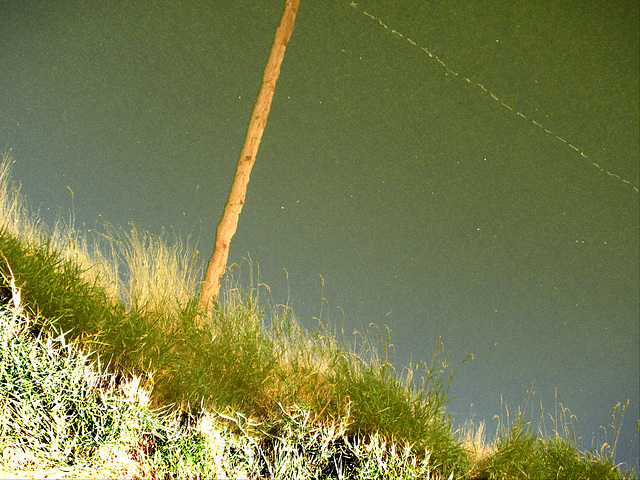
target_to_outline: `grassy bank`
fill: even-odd
[[[538,478],[605,479],[636,478],[633,471],[622,472],[614,463],[614,448],[583,452],[569,433],[558,427],[552,436],[541,435],[521,413],[505,419],[492,442],[485,439],[482,425],[455,432],[446,410],[453,375],[441,343],[435,342],[434,358],[398,371],[391,360],[389,331],[373,325],[370,332],[346,343],[336,330],[322,324],[313,333],[302,329],[288,307],[271,302],[249,263],[232,268],[212,316],[203,325],[195,294],[201,273],[199,253],[175,236],[155,237],[132,227],[127,231],[106,226],[92,233],[79,233],[61,220],[51,229],[32,215],[10,178],[10,162],[6,155],[0,167],[0,326],[2,330],[0,386],[2,470],[23,477],[35,471],[82,477],[179,478]]]

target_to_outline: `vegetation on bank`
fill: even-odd
[[[611,479],[636,478],[635,470],[623,471],[615,465],[615,442],[598,450],[582,452],[567,426],[562,410],[551,437],[535,431],[523,413],[504,418],[493,442],[485,441],[482,424],[456,432],[446,410],[452,375],[440,341],[430,362],[419,362],[398,373],[392,362],[388,332],[375,326],[350,348],[337,331],[323,325],[311,333],[300,327],[289,307],[269,302],[248,263],[229,276],[212,316],[203,328],[195,290],[202,273],[197,252],[178,238],[156,237],[133,228],[128,232],[105,225],[97,232],[80,234],[61,220],[50,230],[31,213],[10,179],[10,160],[5,156],[0,167],[0,349],[2,367],[0,371],[0,471],[23,477],[53,470],[56,476],[151,478],[320,478]],[[249,270],[249,281],[239,279],[241,270]],[[617,406],[618,419],[626,407]]]

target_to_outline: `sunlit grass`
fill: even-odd
[[[366,435],[353,432],[349,409],[339,418],[322,417],[307,408],[277,404],[278,415],[265,420],[247,416],[227,406],[220,412],[213,408],[193,412],[172,408],[151,409],[151,393],[138,376],[113,374],[78,343],[51,325],[48,334],[41,327],[43,320],[32,316],[17,298],[22,296],[13,278],[4,277],[3,285],[11,285],[7,304],[0,307],[0,351],[3,367],[0,371],[0,444],[2,448],[0,475],[40,476],[96,478],[382,478],[435,478],[428,452],[418,456],[409,444],[391,441],[376,433]]]
[[[615,441],[596,455],[578,450],[575,437],[535,435],[520,416],[502,423],[494,441],[487,441],[483,426],[469,425],[465,432],[455,432],[446,410],[453,375],[441,341],[436,341],[433,358],[396,372],[389,329],[371,324],[369,331],[348,339],[321,319],[315,332],[302,329],[289,307],[272,302],[252,262],[231,267],[211,318],[203,322],[196,295],[202,272],[198,251],[175,235],[153,236],[132,226],[129,231],[105,225],[82,234],[73,229],[73,218],[48,230],[29,210],[10,178],[10,160],[5,157],[0,168],[0,294],[2,301],[2,361],[7,373],[1,382],[3,464],[18,470],[38,467],[81,469],[83,476],[263,478],[532,478],[541,473],[557,476],[559,468],[582,475],[585,463],[608,471],[606,478],[624,478],[612,463]]]
[[[624,475],[615,461],[615,450],[605,442],[598,451],[593,448],[587,452],[578,446],[580,440],[576,433],[577,418],[557,400],[557,391],[554,413],[545,411],[544,406],[540,402],[540,418],[535,422],[533,411],[533,401],[535,393],[532,388],[528,393],[524,408],[512,413],[507,405],[503,403],[501,415],[497,416],[499,420],[495,438],[475,461],[476,468],[490,479],[550,479],[581,480],[595,479],[610,480],[622,478],[631,479],[637,477],[637,471],[633,469],[625,469]],[[623,415],[626,406],[617,405],[613,410],[614,420],[616,415]],[[620,424],[612,423],[616,442],[620,432]]]

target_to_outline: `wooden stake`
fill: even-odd
[[[238,218],[245,200],[247,185],[266,123],[286,47],[292,33],[299,0],[286,0],[284,13],[275,34],[269,57],[264,72],[261,87],[251,115],[244,144],[239,157],[231,189],[220,221],[217,227],[213,254],[209,262],[201,290],[199,302],[210,317],[219,292],[221,278],[225,271],[228,257],[230,242],[237,229]]]

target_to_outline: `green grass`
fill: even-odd
[[[508,407],[504,404],[496,437],[493,443],[491,454],[482,459],[478,467],[489,479],[548,479],[573,480],[634,478],[638,475],[635,470],[629,470],[623,474],[615,464],[615,447],[611,447],[605,442],[599,451],[584,451],[579,448],[575,428],[576,417],[556,399],[556,410],[553,415],[545,412],[541,403],[540,426],[537,432],[532,427],[533,407],[529,416],[525,412],[535,394],[531,389],[524,411],[518,410],[512,419]],[[617,437],[621,424],[614,419],[611,426]],[[613,412],[622,415],[626,409],[626,405],[617,405]],[[545,421],[550,421],[553,426],[551,433],[546,432]]]
[[[454,377],[439,339],[432,359],[396,372],[389,331],[372,324],[351,348],[337,330],[321,323],[316,331],[308,332],[299,326],[291,309],[267,299],[250,262],[231,268],[212,316],[204,321],[195,295],[202,272],[198,252],[174,235],[154,236],[131,227],[129,231],[108,226],[83,235],[74,230],[72,221],[47,228],[32,214],[10,179],[10,161],[6,155],[0,167],[0,314],[2,333],[2,366],[0,380],[2,466],[21,477],[35,469],[65,469],[72,476],[152,478],[479,478],[632,478],[636,471],[621,472],[613,463],[615,448],[592,453],[579,450],[575,437],[534,433],[521,416],[502,425],[493,442],[486,442],[481,427],[455,432],[447,412],[449,388]]]

